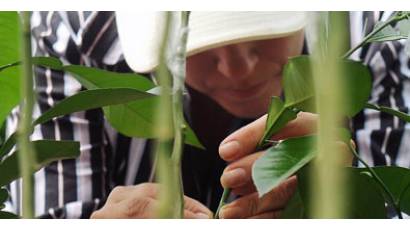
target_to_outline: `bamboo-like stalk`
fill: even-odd
[[[22,214],[23,218],[34,218],[33,187],[33,166],[35,163],[35,149],[30,141],[30,137],[32,129],[32,118],[34,103],[33,80],[31,57],[31,46],[30,23],[30,12],[24,11],[26,12],[22,12],[22,24],[21,55],[23,62],[23,71],[21,75],[21,84],[20,86],[22,103],[20,107],[21,111],[21,117],[18,128],[18,133],[17,144],[19,151],[19,166],[22,177],[23,201],[23,210]]]
[[[158,127],[159,138],[156,152],[158,161],[157,172],[158,177],[161,187],[159,213],[159,218],[183,218],[184,206],[183,191],[181,169],[181,163],[183,151],[184,137],[184,131],[185,127],[183,113],[183,97],[185,73],[185,55],[187,36],[188,13],[184,11],[181,15],[182,23],[178,36],[178,43],[171,51],[169,64],[166,56],[167,42],[171,40],[169,39],[170,31],[170,25],[174,19],[171,12],[167,12],[166,15],[167,20],[164,39],[162,45],[158,73],[161,90],[160,109],[158,113]],[[173,76],[173,78],[168,70],[167,63],[168,63]]]
[[[347,50],[348,42],[348,12],[329,12],[328,15],[325,13],[321,13],[319,23],[319,38],[313,50],[314,62],[312,68],[316,90],[315,100],[316,100],[317,111],[320,115],[318,126],[318,157],[313,163],[311,180],[312,208],[312,217],[317,218],[344,218],[346,215],[345,204],[347,200],[346,194],[344,186],[347,179],[342,170],[343,154],[339,148],[335,148],[335,140],[339,139],[337,131],[342,119],[343,105],[342,101],[343,83],[344,79],[338,56],[339,57]]]
[[[180,212],[180,217],[183,217],[184,203],[184,195],[181,170],[181,163],[183,154],[184,136],[185,125],[184,122],[183,99],[184,86],[186,70],[186,48],[188,36],[188,26],[189,14],[186,10],[181,13],[181,26],[178,32],[178,39],[177,44],[173,53],[173,59],[170,64],[170,68],[173,73],[173,92],[172,96],[173,108],[174,140],[172,155],[172,161],[174,165],[174,172],[173,177],[178,178],[179,182],[178,191],[180,206],[178,211]]]

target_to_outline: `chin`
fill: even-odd
[[[224,107],[228,112],[235,116],[235,117],[248,119],[257,118],[265,114],[266,113],[266,109],[261,109],[249,108],[245,106],[237,107]]]

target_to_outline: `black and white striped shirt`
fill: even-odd
[[[78,159],[57,161],[35,173],[35,216],[50,218],[88,218],[92,212],[102,206],[111,189],[118,185],[131,185],[149,181],[151,173],[150,151],[152,147],[152,141],[144,139],[126,137],[118,133],[106,122],[100,109],[95,109],[65,116],[36,127],[32,139],[42,139],[75,140],[81,142],[81,155]],[[33,55],[38,56],[51,56],[59,58],[66,64],[78,64],[96,67],[112,71],[127,72],[131,71],[124,60],[116,29],[114,12],[32,12],[32,33]],[[219,178],[225,165],[217,153],[218,143],[233,130],[249,122],[237,119],[233,119],[212,101],[191,89],[190,93],[200,100],[187,102],[185,111],[194,130],[207,148],[206,152],[187,146],[185,148],[182,168],[185,194],[202,202],[215,211],[222,189],[219,183]],[[370,101],[377,104],[388,106],[407,112],[410,105],[410,62],[403,50],[403,41],[396,41],[380,44],[372,44],[354,53],[353,58],[362,60],[371,67],[373,75],[373,90]],[[410,145],[406,145],[406,140],[410,140],[410,131],[405,123],[394,117],[366,109],[353,120],[352,125],[360,154],[372,165],[397,165],[410,168]],[[82,90],[81,85],[68,74],[36,66],[36,89],[38,93],[35,117],[63,99]],[[377,19],[385,20],[389,13],[367,12],[351,12],[351,37],[352,43],[358,42],[363,35],[363,31],[369,32]],[[12,197],[6,208],[16,213],[21,213],[21,181],[17,180],[9,186]],[[201,114],[190,108],[197,104],[207,105],[215,107],[215,114]],[[200,129],[211,124],[215,126],[227,126],[223,133],[209,135]],[[14,109],[7,123],[8,134],[15,130],[18,109]],[[363,29],[364,21],[367,21],[367,28]],[[226,119],[230,121],[229,125],[223,124]]]

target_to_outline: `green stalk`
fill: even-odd
[[[166,13],[167,22],[164,39],[162,43],[160,61],[158,72],[159,80],[161,87],[160,109],[158,113],[158,130],[159,136],[156,154],[158,158],[157,174],[161,185],[161,189],[159,211],[159,218],[183,218],[184,210],[184,197],[181,170],[181,162],[183,153],[184,139],[184,132],[185,126],[183,112],[183,96],[185,76],[185,67],[187,36],[188,32],[187,28],[188,22],[188,12],[182,12],[182,25],[179,32],[178,42],[171,52],[169,63],[166,56],[167,42],[169,41],[170,27],[172,20],[171,12]],[[168,71],[167,62],[169,66]]]
[[[384,183],[380,177],[378,175],[360,156],[352,145],[351,143],[349,146],[350,150],[354,155],[366,168],[372,176],[373,178],[380,186],[384,191],[387,196],[387,202],[393,207],[399,218],[399,219],[403,219],[402,213],[400,208],[398,204],[394,201],[394,197],[388,188]]]
[[[180,204],[179,210],[181,219],[183,217],[184,205],[184,195],[181,168],[181,163],[183,154],[184,138],[184,131],[186,127],[184,123],[183,98],[184,86],[186,70],[186,49],[188,34],[188,26],[189,14],[186,10],[181,13],[181,28],[179,28],[179,40],[172,55],[173,59],[170,64],[171,71],[173,72],[173,92],[172,96],[173,108],[174,140],[173,150],[171,158],[174,165],[174,172],[173,177],[178,179],[179,184],[178,189],[179,189],[178,193]]]
[[[314,47],[313,54],[314,60],[312,68],[315,85],[315,98],[318,114],[320,114],[320,118],[318,122],[318,140],[317,144],[318,154],[316,158],[312,163],[312,168],[310,172],[312,174],[310,183],[316,186],[311,186],[312,202],[312,218],[342,218],[346,216],[345,204],[348,202],[344,186],[347,179],[340,166],[343,161],[343,155],[340,151],[340,149],[334,148],[334,141],[339,138],[336,131],[339,126],[339,122],[342,118],[343,111],[342,92],[344,92],[342,81],[344,80],[338,60],[342,52],[348,49],[348,26],[347,28],[348,12],[330,12],[321,14],[319,38],[317,43]]]
[[[158,216],[161,218],[175,218],[174,213],[172,200],[173,200],[175,192],[175,185],[172,180],[172,165],[170,161],[170,157],[173,139],[172,109],[171,102],[171,78],[166,63],[166,45],[168,40],[171,20],[171,16],[170,12],[166,12],[166,24],[164,29],[164,33],[160,51],[160,62],[158,68],[158,81],[161,87],[161,92],[157,116],[156,129],[158,136],[156,147],[156,151],[155,153],[158,160],[158,164],[156,168],[158,180],[161,187],[159,198],[160,203],[159,205]]]
[[[26,12],[22,12],[22,35],[23,37],[21,45],[21,54],[23,62],[23,72],[21,76],[21,94],[22,102],[20,107],[21,109],[21,119],[18,128],[18,133],[17,144],[19,151],[19,165],[22,177],[22,187],[23,191],[22,195],[23,211],[23,218],[34,218],[34,205],[33,200],[34,196],[33,185],[33,173],[34,171],[33,166],[35,163],[35,151],[30,139],[32,128],[32,118],[34,103],[34,99],[35,95],[33,91],[33,78],[31,58],[31,45],[30,22],[30,12],[24,11]]]

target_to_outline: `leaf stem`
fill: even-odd
[[[231,192],[231,189],[229,188],[225,188],[224,190],[221,198],[216,212],[214,216],[215,219],[219,219],[219,215],[220,211],[224,205],[225,205],[228,198]]]
[[[358,49],[364,45],[375,35],[387,26],[397,21],[399,21],[403,19],[403,18],[407,16],[405,14],[401,15],[398,14],[401,12],[396,12],[395,14],[391,16],[388,20],[384,22],[363,38],[363,40],[358,44],[354,47],[352,48],[346,53],[342,56],[343,59],[347,58],[352,54]]]
[[[391,205],[392,205],[399,218],[399,219],[403,219],[402,213],[400,207],[398,206],[394,200],[394,197],[390,191],[379,176],[378,175],[360,156],[355,149],[352,144],[349,144],[350,151],[354,154],[354,155],[369,171],[375,181],[381,186],[388,198],[387,201]]]
[[[214,216],[215,219],[219,219],[219,214],[223,206],[227,203],[227,199],[229,198],[231,191],[231,189],[229,188],[224,188],[223,193],[220,200],[217,210]],[[255,152],[260,151],[266,147],[265,142],[266,144],[266,140],[264,140],[259,142],[257,147],[256,148]],[[280,142],[278,142],[273,142],[270,144],[276,144]]]
[[[32,116],[34,104],[33,77],[31,59],[31,45],[30,22],[30,12],[24,11],[22,14],[22,33],[21,52],[23,68],[23,73],[21,76],[21,96],[22,100],[21,109],[21,119],[19,124],[17,140],[19,151],[19,156],[18,154],[20,168],[22,176],[23,190],[23,218],[34,218],[33,187],[33,176],[35,160],[35,150],[30,140],[30,136],[32,129]]]

